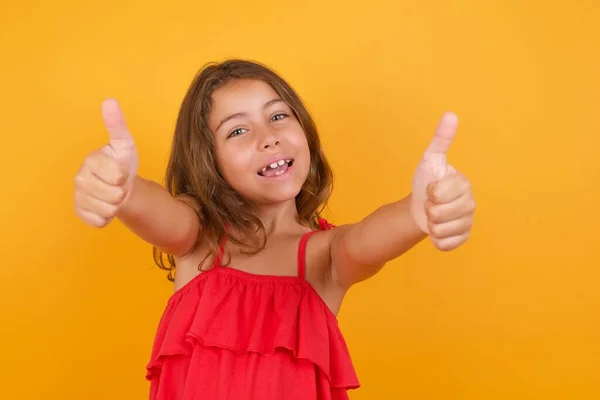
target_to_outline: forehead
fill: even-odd
[[[235,79],[214,91],[212,95],[212,107],[210,119],[213,122],[234,113],[250,112],[261,109],[266,102],[280,97],[270,84],[260,80]]]

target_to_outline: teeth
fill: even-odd
[[[284,160],[280,160],[269,165],[265,167],[260,170],[260,173],[264,173],[267,169],[271,168],[272,169],[279,168],[277,167],[282,166],[285,164],[289,164],[291,161],[291,159],[286,159]],[[284,172],[279,172],[274,175],[279,175]]]
[[[274,174],[276,175],[280,175],[285,171],[279,171]]]
[[[283,160],[279,160],[279,161],[273,163],[268,166],[273,169],[274,169],[285,164],[288,161]],[[266,168],[266,167],[262,170],[264,171]]]

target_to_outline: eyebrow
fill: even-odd
[[[228,121],[235,118],[248,115],[244,112],[239,112],[241,113],[235,113],[228,116],[221,120],[215,131],[218,131],[221,126]],[[279,102],[283,102],[284,101],[280,98],[276,98],[271,100],[264,104],[263,109],[266,109],[272,105]]]

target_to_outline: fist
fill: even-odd
[[[414,220],[421,230],[428,234],[436,247],[445,251],[455,249],[467,240],[473,222],[475,207],[475,203],[469,180],[463,175],[458,173],[455,168],[447,163],[447,152],[456,132],[458,120],[453,113],[446,113],[442,118],[431,142],[418,166],[412,181],[411,213]]]
[[[124,118],[117,102],[111,98],[102,103],[102,115],[104,123],[109,135],[109,142],[103,147],[89,154],[84,160],[77,172],[75,179],[74,201],[75,211],[79,218],[89,225],[95,227],[103,227],[110,223],[127,201],[130,196],[138,169],[138,157],[133,139],[126,126]]]
[[[433,243],[438,249],[446,251],[454,249],[466,241],[469,235],[474,218],[475,204],[469,180],[451,168],[451,173],[441,180],[430,182],[427,187],[427,198],[424,205],[427,222],[427,230]]]

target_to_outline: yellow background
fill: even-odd
[[[350,293],[339,316],[363,387],[351,399],[600,399],[600,233],[600,78],[600,7],[596,0],[560,1],[385,1],[192,1],[180,2],[102,1],[2,2],[0,14],[0,126],[3,144],[0,168],[2,172],[0,306],[0,399],[140,399],[148,397],[144,373],[156,325],[172,287],[152,262],[151,248],[116,223],[103,230],[88,229],[72,212],[73,177],[84,156],[107,141],[100,114],[101,100],[110,96],[118,98],[140,149],[141,175],[161,182],[178,106],[195,72],[206,62],[235,56],[256,59],[276,68],[300,92],[317,121],[337,177],[329,215],[336,224],[355,221],[381,204],[401,198],[408,192],[412,173],[444,110],[454,110],[462,121],[449,160],[471,178],[479,207],[471,241],[459,250],[443,254],[425,242]]]

